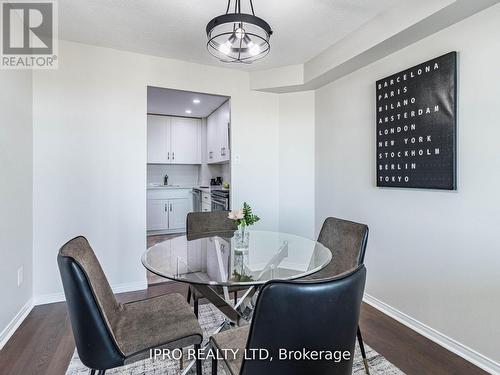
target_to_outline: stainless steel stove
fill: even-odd
[[[214,211],[225,211],[230,210],[230,194],[228,190],[212,190],[211,193],[211,210]]]

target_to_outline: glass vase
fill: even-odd
[[[240,225],[237,230],[235,234],[235,253],[241,253],[248,252],[249,244],[249,232],[245,226]]]

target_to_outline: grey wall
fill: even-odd
[[[498,362],[500,358],[498,339],[500,335],[500,241],[498,235],[500,220],[500,150],[500,68],[500,4],[480,13],[316,91],[316,231],[326,216],[333,215],[369,224],[371,230],[366,261],[368,272],[367,293],[390,306],[468,347]],[[459,53],[458,191],[450,192],[423,190],[385,189],[375,187],[375,80],[453,50]]]
[[[0,347],[10,323],[15,317],[30,300],[32,295],[32,177],[33,173],[32,130],[32,71],[10,71],[0,70],[0,112],[1,116],[0,127],[0,271],[1,278],[0,287]],[[17,270],[21,265],[24,269],[24,282],[19,288],[17,285]]]

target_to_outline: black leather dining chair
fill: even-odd
[[[305,277],[304,280],[313,280],[333,278],[359,265],[364,264],[364,261],[368,238],[369,230],[367,225],[333,217],[329,217],[324,222],[318,237],[318,241],[332,251],[332,262],[320,271],[312,275]],[[363,360],[366,374],[369,374],[369,367],[363,340],[360,328],[358,326],[357,335],[358,341]]]
[[[233,237],[234,233],[237,229],[235,221],[228,218],[229,211],[216,211],[212,212],[196,212],[188,213],[186,225],[187,239],[190,240],[206,237],[218,236],[227,238],[228,237]],[[189,304],[192,297],[193,301],[194,309],[196,316],[198,316],[199,299],[204,297],[190,286],[188,292],[187,300]],[[237,295],[238,291],[248,289],[245,287],[228,287],[228,292],[233,293],[235,305],[237,302]],[[223,290],[220,288],[216,290],[219,294],[223,294]]]
[[[226,356],[224,362],[231,375],[275,375],[279,374],[294,375],[351,375],[357,328],[366,277],[366,268],[362,265],[352,271],[324,281],[270,281],[264,285],[258,296],[251,325],[217,333],[210,338],[213,351],[232,353],[228,349],[237,350],[236,357]],[[279,357],[280,350],[285,350],[288,354],[292,351],[303,351],[321,351],[350,352],[349,357],[337,362],[331,359],[317,360],[305,360],[283,359]],[[247,355],[256,349],[266,349],[274,360],[245,359],[245,348]],[[212,375],[216,375],[218,362],[215,355],[212,364]]]
[[[89,374],[104,374],[106,370],[134,362],[148,357],[150,348],[166,349],[181,348],[193,345],[199,349],[203,338],[202,331],[197,320],[190,307],[180,294],[169,294],[128,303],[119,303],[116,299],[101,267],[88,241],[80,236],[71,240],[60,248],[57,258],[78,355],[83,364],[91,369]],[[196,365],[197,374],[201,375],[201,361],[197,360]]]

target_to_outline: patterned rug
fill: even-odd
[[[178,375],[181,373],[179,361],[173,360],[155,360],[148,359],[125,366],[106,371],[106,375]],[[374,350],[365,344],[371,374],[404,375],[404,373]],[[223,322],[224,318],[222,314],[214,307],[208,304],[202,304],[199,310],[199,320],[204,332],[204,336],[207,337]],[[89,375],[89,369],[80,362],[76,349],[65,375]],[[360,375],[365,374],[362,358],[357,345],[356,349],[353,367],[353,374]],[[208,375],[211,373],[211,361],[208,360],[203,363],[203,374]],[[230,375],[224,371],[221,364],[218,373],[221,375]],[[195,370],[190,373],[195,374]]]

